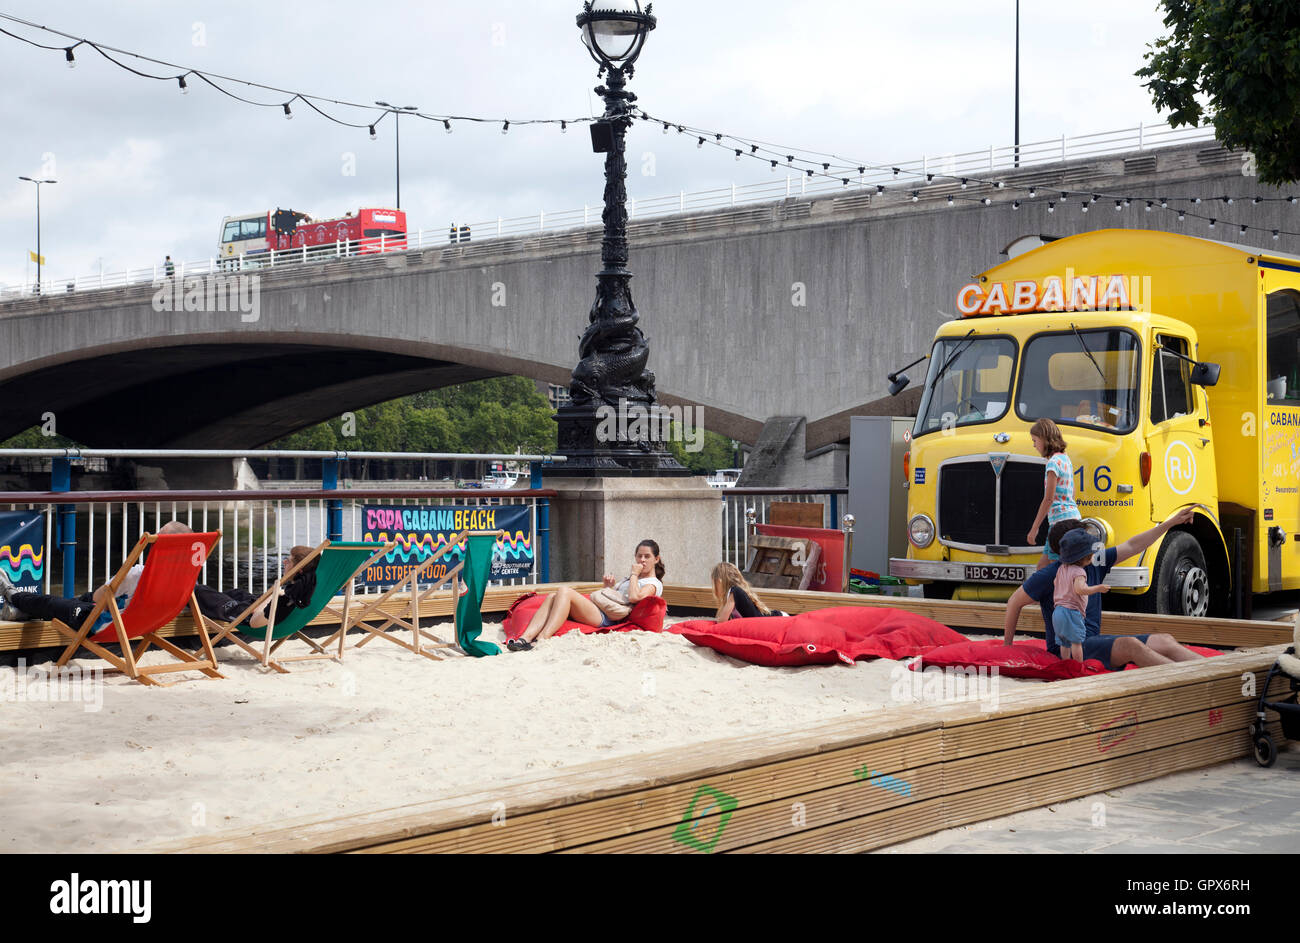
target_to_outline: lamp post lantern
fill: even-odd
[[[25,176],[19,176],[20,180],[32,182],[36,185],[37,202],[36,259],[37,269],[35,287],[35,294],[41,294],[41,276],[42,260],[40,226],[40,184],[57,184],[55,179],[36,179]]]
[[[386,109],[394,115],[395,130],[396,176],[396,209],[400,209],[400,117],[403,112],[413,112],[418,111],[418,106],[395,106],[383,101],[376,101],[375,104]],[[371,130],[373,136],[373,126]]]
[[[690,474],[666,451],[667,425],[663,410],[656,406],[655,377],[647,368],[649,350],[630,291],[627,232],[625,134],[632,122],[634,94],[625,89],[648,33],[657,25],[648,3],[643,10],[639,0],[587,0],[577,18],[582,40],[607,83],[595,89],[605,102],[604,116],[590,125],[593,151],[606,154],[603,222],[602,263],[588,325],[579,342],[579,362],[571,375],[570,404],[557,409],[559,451],[566,456],[565,476],[654,476]]]

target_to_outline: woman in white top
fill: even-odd
[[[547,598],[533,616],[521,637],[508,641],[507,648],[512,651],[525,651],[531,649],[533,642],[550,638],[567,619],[598,627],[612,625],[616,621],[611,619],[587,597],[568,587],[563,587]],[[662,595],[663,589],[662,579],[665,572],[658,544],[652,540],[644,540],[636,546],[634,562],[628,577],[619,582],[609,574],[604,576],[603,584],[623,596],[632,607],[647,596]]]

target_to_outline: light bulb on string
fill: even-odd
[[[967,190],[967,178],[962,178],[960,185],[962,190]]]
[[[282,107],[286,120],[291,120],[293,116],[290,107],[289,103],[284,103]]]
[[[1178,210],[1178,222],[1183,223],[1185,219],[1186,212],[1182,210]]]
[[[1208,224],[1211,229],[1215,228],[1216,223],[1216,219],[1211,218]]]
[[[1244,224],[1240,226],[1240,232],[1242,235],[1246,234],[1248,227]]]
[[[1021,205],[1019,201],[1012,201],[1012,207],[1013,211],[1018,211]]]
[[[178,82],[180,91],[182,95],[187,95],[189,91],[185,80],[185,76],[178,76]]]
[[[452,133],[452,127],[449,120],[443,119],[445,133],[450,134]]]
[[[662,133],[667,136],[670,126],[667,122],[663,122],[663,129]]]
[[[562,134],[567,133],[567,121],[562,120],[560,129]]]
[[[1055,209],[1055,203],[1050,201],[1048,203],[1048,214],[1054,213]]]
[[[1089,202],[1085,202],[1081,204],[1081,211],[1086,214],[1089,210]]]
[[[740,149],[735,149],[735,161],[739,163],[741,156],[742,153]]]
[[[1272,238],[1275,242],[1279,239],[1279,230],[1272,230]]]
[[[919,199],[919,195],[918,191],[914,190],[911,193],[911,202],[916,203]]]
[[[1145,204],[1144,212],[1150,213],[1153,206],[1153,202],[1148,200]]]
[[[981,199],[982,205],[987,206],[991,205],[991,198],[985,197]]]
[[[1030,187],[1028,193],[1030,198],[1036,198],[1036,187]]]
[[[876,185],[876,190],[877,194],[883,194],[886,189],[884,185]]]
[[[1161,198],[1159,202],[1162,209],[1168,209],[1168,200],[1165,198]]]
[[[950,194],[947,198],[947,206],[951,208],[954,204],[953,196]]]
[[[501,132],[503,135],[507,135],[509,131],[510,122],[508,120],[504,120]]]
[[[702,136],[698,138],[697,149],[702,149],[705,140]]]
[[[73,47],[67,47],[65,50],[65,58],[69,69],[76,67],[76,61],[73,52]]]
[[[374,125],[369,125],[369,136],[372,141],[377,140],[377,135],[376,130]]]
[[[1234,199],[1230,196],[1225,195],[1222,199],[1222,202],[1226,205],[1232,205]]]

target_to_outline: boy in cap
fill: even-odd
[[[1086,604],[1084,597],[1109,591],[1105,584],[1089,585],[1087,575],[1083,567],[1091,561],[1097,547],[1092,535],[1085,526],[1064,533],[1059,543],[1059,558],[1061,563],[1057,570],[1054,582],[1052,625],[1063,657],[1083,662],[1083,643],[1086,635],[1085,618]]]

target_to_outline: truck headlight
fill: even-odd
[[[914,546],[922,549],[929,546],[933,541],[935,534],[934,524],[926,514],[916,514],[908,522],[908,533],[909,539]]]
[[[1093,533],[1096,538],[1101,541],[1104,547],[1108,547],[1112,545],[1114,540],[1114,529],[1103,519],[1095,517],[1083,519],[1082,523]]]

